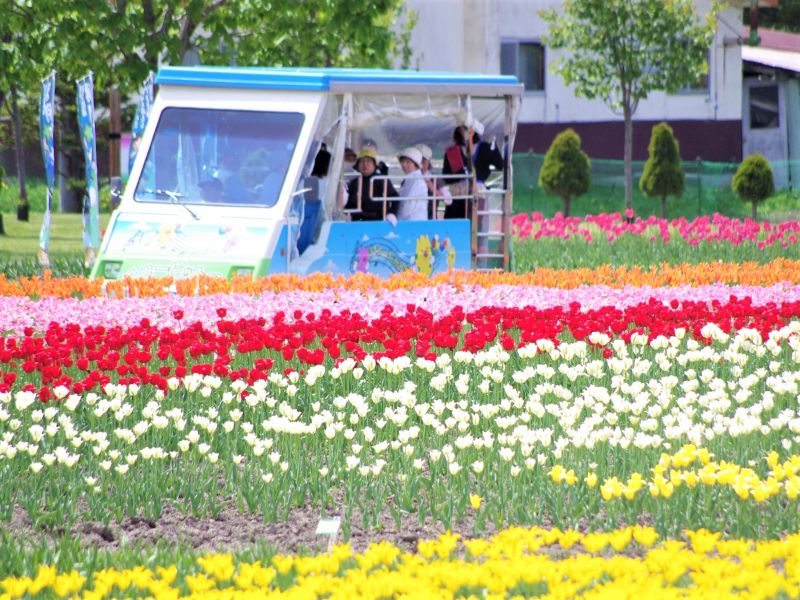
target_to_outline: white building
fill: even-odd
[[[757,47],[743,47],[743,116],[742,121],[744,154],[761,153],[772,163],[776,187],[800,189],[800,34],[763,30],[759,30],[761,41]]]
[[[623,119],[601,101],[578,98],[548,66],[563,52],[547,48],[542,41],[549,27],[539,15],[541,10],[561,7],[561,0],[408,0],[407,7],[417,12],[419,19],[410,39],[415,58],[411,66],[420,69],[515,74],[526,86],[515,150],[545,152],[555,135],[567,127],[572,127],[581,135],[583,148],[592,158],[621,158],[623,154]],[[719,16],[716,36],[709,54],[709,73],[698,85],[673,95],[657,91],[640,103],[634,117],[634,159],[645,159],[652,126],[661,121],[669,121],[679,139],[683,158],[728,162],[741,160],[743,148],[743,80],[742,57],[742,7],[750,4],[750,0],[737,0]],[[696,0],[695,4],[701,16],[709,11],[712,0]],[[764,4],[775,4],[775,0],[759,0]]]

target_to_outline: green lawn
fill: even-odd
[[[35,256],[39,241],[39,235],[44,214],[38,213],[30,213],[30,220],[26,222],[18,221],[15,213],[2,213],[5,235],[0,236],[0,256],[17,258]],[[71,214],[53,213],[51,223],[50,250],[51,255],[73,254],[82,252],[83,248],[82,235],[82,214]],[[105,228],[109,220],[110,214],[100,214],[101,230]]]
[[[16,213],[2,212],[5,235],[0,235],[0,272],[11,278],[39,274],[40,270],[36,257],[43,214],[38,212],[30,214],[30,220],[26,222],[17,221]],[[62,277],[82,274],[87,276],[88,270],[83,266],[82,215],[53,213],[51,223],[50,255],[53,276]],[[108,223],[110,215],[101,213],[101,232]]]

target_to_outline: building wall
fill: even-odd
[[[800,78],[794,77],[787,82],[786,89],[788,121],[788,157],[790,161],[789,167],[788,180],[789,185],[795,190],[800,190]]]
[[[657,91],[641,102],[635,115],[634,142],[634,158],[644,158],[652,125],[666,119],[680,136],[683,157],[690,160],[700,157],[706,160],[741,160],[742,71],[740,47],[728,43],[741,29],[741,10],[729,8],[722,13],[709,62],[709,90],[670,95]],[[542,9],[561,8],[561,0],[408,0],[407,7],[418,12],[419,20],[411,41],[416,60],[413,66],[426,70],[446,70],[500,73],[500,45],[503,40],[540,41],[547,31],[547,25],[538,14]],[[545,91],[526,92],[522,103],[516,151],[545,151],[557,132],[572,126],[584,137],[584,144],[593,156],[600,158],[622,158],[622,116],[615,113],[601,101],[580,98],[548,66],[563,53],[545,47]],[[711,0],[695,0],[701,15],[709,10]]]

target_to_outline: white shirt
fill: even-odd
[[[400,200],[396,218],[400,221],[428,220],[428,210],[427,206],[428,190],[421,171],[418,169],[406,175],[406,176],[398,193]],[[403,198],[415,198],[412,200],[406,200]]]

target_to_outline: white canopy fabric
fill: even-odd
[[[774,68],[777,68],[800,73],[800,52],[795,52],[758,47],[742,46],[742,60]]]
[[[353,95],[353,115],[347,126],[351,133],[350,145],[357,152],[364,140],[370,140],[376,145],[379,156],[388,163],[396,162],[397,152],[407,147],[422,143],[432,148],[436,165],[442,159],[444,149],[452,143],[453,129],[471,118],[480,121],[484,128],[484,140],[497,139],[502,146],[504,138],[504,119],[506,106],[504,98],[488,98],[441,95],[437,96],[417,95]]]

